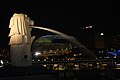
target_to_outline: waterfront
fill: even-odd
[[[92,69],[76,70],[46,70],[41,67],[41,70],[39,66],[39,70],[38,67],[20,68],[12,67],[8,67],[6,68],[0,69],[0,74],[1,72],[0,79],[3,80],[34,80],[32,79],[37,80],[67,80],[65,79],[72,80],[91,80],[89,79],[94,80],[118,80],[120,79],[119,74],[120,74],[120,70],[111,68],[103,69]]]
[[[38,61],[37,63],[33,62],[32,66],[28,67],[16,67],[9,65],[11,64],[1,67],[0,70],[0,79],[3,80],[33,80],[67,80],[65,79],[72,80],[103,80],[119,80],[120,78],[119,76],[120,72],[120,68],[119,64],[113,64],[112,59],[107,59],[103,60],[99,59],[100,60],[95,59],[93,60],[84,60],[62,61],[46,61],[42,62]],[[100,64],[101,62],[102,64],[102,65]]]
[[[73,1],[67,4],[64,2],[61,3],[59,2],[51,4],[46,2],[45,4],[41,2],[39,6],[37,1],[24,1],[20,2],[16,1],[15,3],[10,1],[5,1],[4,6],[1,6],[1,15],[0,13],[1,20],[1,29],[0,33],[1,37],[0,42],[0,80],[67,80],[106,80],[119,80],[120,78],[119,76],[120,72],[119,67],[120,69],[120,40],[119,21],[113,17],[120,18],[116,14],[115,17],[112,13],[111,1],[97,2],[93,1],[86,2],[86,1],[75,3]],[[15,16],[17,13],[19,16],[19,13],[25,14],[25,19]],[[22,35],[22,32],[15,33],[20,30],[27,34]],[[14,43],[19,41],[23,43],[15,45]],[[29,25],[23,26],[22,22]],[[21,24],[21,26],[18,26],[19,21]],[[13,44],[10,45],[10,44],[12,39]],[[13,35],[9,35],[12,31]],[[40,28],[42,30],[36,30]],[[28,67],[22,67],[26,65]],[[13,16],[14,12],[16,14]],[[22,31],[21,29],[26,29]],[[18,35],[19,39],[16,37]],[[14,17],[14,19],[9,19],[12,18]],[[35,38],[34,40],[33,42],[33,38]],[[89,57],[95,57],[94,58]]]

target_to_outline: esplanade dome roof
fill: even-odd
[[[54,42],[68,42],[65,38],[59,35],[44,35],[46,36],[42,36],[38,38],[35,42],[36,43],[40,43],[49,42],[47,43]],[[74,39],[76,38],[72,37],[70,38],[74,38]]]

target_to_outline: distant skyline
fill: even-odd
[[[112,0],[106,1],[94,1],[90,2],[92,1],[70,2],[65,3],[61,2],[58,2],[52,3],[47,2],[43,4],[41,3],[43,2],[39,2],[39,5],[37,4],[38,2],[31,1],[27,1],[28,0],[24,1],[17,1],[13,3],[10,1],[4,1],[1,7],[0,8],[0,36],[2,36],[2,38],[0,40],[0,44],[1,48],[3,44],[3,46],[6,46],[8,42],[9,40],[8,36],[9,32],[9,23],[10,19],[14,13],[24,13],[28,15],[32,20],[34,20],[36,26],[41,26],[57,30],[66,34],[71,35],[75,35],[79,34],[80,28],[80,27],[89,26],[93,26],[93,28],[104,30],[111,29],[113,29],[114,24],[115,24],[113,12],[112,5]],[[39,31],[33,31],[33,34],[37,35],[41,33],[46,33],[48,32],[42,31],[38,33],[37,32]],[[119,25],[115,25],[117,26]],[[116,28],[118,27],[114,27]],[[6,42],[7,40],[7,43]]]

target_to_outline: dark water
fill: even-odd
[[[9,67],[4,67],[0,68],[0,80],[120,80],[120,69],[114,69],[110,68],[104,69],[92,69],[76,70],[60,70],[62,71],[58,70],[48,70],[45,68],[41,66],[37,66],[25,67],[19,67],[7,66]]]
[[[103,70],[91,69],[93,70],[89,70],[75,71],[63,71],[59,72],[59,80],[67,80],[65,79],[72,80],[119,80],[120,78],[119,74],[120,76],[120,69],[119,71],[115,70],[111,70],[105,69],[107,70]]]

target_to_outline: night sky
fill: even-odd
[[[113,12],[113,9],[112,0],[110,0],[106,1],[106,0],[101,1],[95,0],[97,1],[85,0],[81,0],[77,2],[68,1],[66,2],[60,1],[62,2],[56,1],[58,2],[38,2],[39,0],[36,3],[35,0],[19,0],[21,1],[16,0],[16,2],[7,1],[3,0],[4,1],[0,3],[0,37],[1,35],[0,42],[0,47],[4,48],[8,45],[9,39],[8,35],[9,33],[9,23],[10,19],[14,13],[22,13],[27,14],[33,21],[34,19],[34,25],[38,26],[42,26],[48,28],[54,29],[64,33],[68,35],[76,36],[78,35],[80,31],[80,27],[83,27],[91,25],[98,30],[111,30],[111,32],[113,32],[118,29],[119,24],[118,23],[116,20],[117,14],[116,16]],[[49,32],[43,31],[33,30],[32,34],[35,35],[42,35],[47,33]]]

